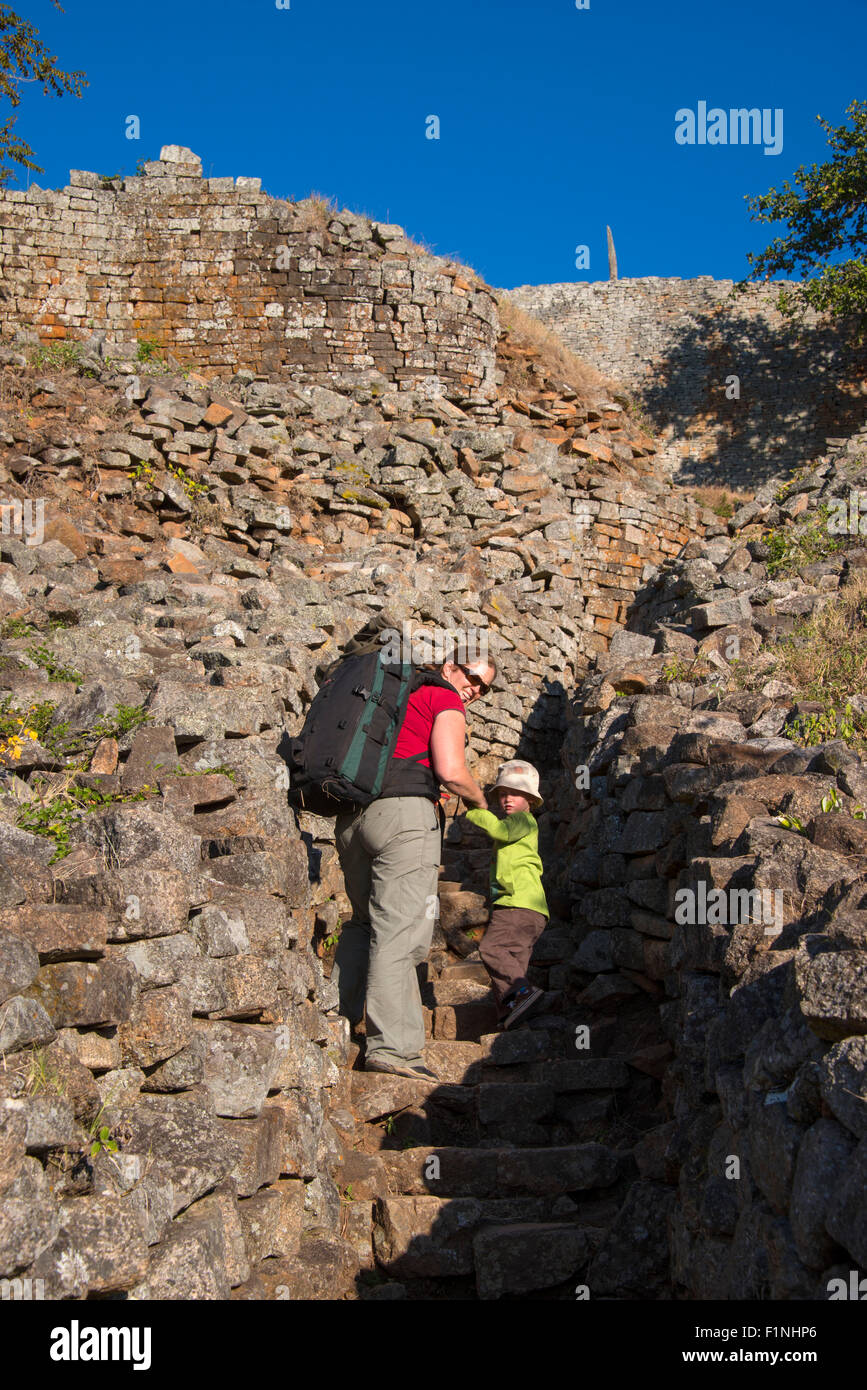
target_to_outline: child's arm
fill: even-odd
[[[466,813],[467,820],[483,829],[495,841],[506,843],[517,841],[532,832],[534,825],[534,818],[527,812],[516,812],[500,820],[490,810],[472,809]]]

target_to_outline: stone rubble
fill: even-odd
[[[781,578],[773,562],[867,483],[859,441],[835,443],[788,484],[776,479],[726,525],[661,481],[655,447],[618,398],[579,396],[514,335],[499,334],[482,399],[456,378],[443,390],[420,389],[396,362],[340,373],[320,360],[293,379],[249,348],[259,367],[212,376],[149,368],[96,334],[72,375],[26,366],[27,333],[0,348],[8,388],[0,412],[0,747],[0,1276],[43,1279],[47,1298],[386,1299],[457,1297],[618,1298],[823,1298],[834,1271],[867,1261],[863,1218],[865,1054],[863,821],[850,813],[867,802],[867,769],[839,739],[803,748],[786,735],[811,708],[771,674],[760,690],[725,693],[743,659],[762,667],[768,643],[835,598],[864,568],[858,527],[841,548]],[[435,936],[423,987],[429,1059],[437,1085],[364,1072],[329,976],[335,936],[348,912],[330,821],[288,810],[281,742],[299,730],[324,668],[376,612],[404,633],[482,634],[501,669],[495,692],[470,709],[470,768],[485,783],[503,759],[526,756],[542,770],[540,841],[552,918],[535,951],[530,978],[546,992],[546,1012],[501,1035],[471,931],[486,921],[487,837],[449,812]],[[783,890],[782,926],[678,923],[676,892],[699,887]],[[186,151],[168,147],[154,178],[171,197],[202,192]],[[418,253],[391,228],[378,229],[382,244],[413,266]],[[367,233],[346,225],[339,259]],[[238,201],[260,195],[239,180]],[[833,785],[840,810],[822,809]]]
[[[575,767],[587,764],[590,783],[556,833],[560,889],[573,905],[574,975],[592,1037],[612,1036],[611,1056],[658,1079],[660,1122],[646,1129],[633,1151],[638,1174],[588,1271],[593,1295],[715,1299],[826,1299],[839,1266],[865,1265],[862,1146],[867,985],[864,973],[867,829],[853,813],[867,803],[867,767],[843,741],[792,742],[798,719],[815,708],[773,677],[759,690],[724,692],[733,668],[720,653],[719,636],[737,634],[741,651],[759,651],[769,634],[785,634],[863,574],[866,551],[857,528],[842,551],[801,567],[785,580],[767,578],[768,543],[755,534],[769,525],[788,537],[807,531],[867,480],[867,458],[834,450],[787,485],[776,479],[729,523],[729,535],[689,543],[675,564],[656,579],[595,671],[575,693],[562,756],[561,807],[571,792]],[[676,912],[684,888],[728,895],[721,919],[690,920]],[[731,913],[737,890],[763,890],[762,912]],[[671,660],[710,667],[707,677],[671,670]],[[646,1251],[641,1247],[651,1211],[655,1234]]]
[[[473,767],[485,776],[528,739],[541,766],[552,765],[563,737],[563,698],[623,614],[645,567],[666,560],[700,524],[698,511],[652,479],[652,446],[616,402],[580,403],[538,371],[535,388],[504,388],[495,420],[480,425],[449,399],[404,391],[374,377],[349,393],[239,372],[226,387],[199,377],[124,371],[98,355],[81,364],[95,376],[25,373],[26,409],[0,419],[0,476],[9,519],[0,542],[0,683],[4,706],[41,725],[5,762],[0,820],[6,890],[0,963],[5,1163],[0,1222],[4,1274],[42,1279],[52,1299],[123,1290],[128,1297],[267,1298],[281,1283],[301,1297],[352,1297],[375,1248],[348,1219],[339,1184],[354,1139],[352,1046],[322,964],[323,942],[347,910],[330,822],[289,813],[279,742],[300,728],[321,668],[378,608],[403,622],[488,638],[504,673],[501,691],[473,716]],[[441,990],[434,1036],[465,1061],[466,993]],[[65,839],[42,835],[61,805],[70,816]],[[4,350],[6,363],[20,367],[22,341]],[[459,858],[483,876],[483,850]],[[116,1251],[110,1239],[119,1222],[127,1237]],[[521,348],[503,345],[503,371]],[[536,1217],[554,1186],[532,1198]]]

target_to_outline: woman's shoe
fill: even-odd
[[[431,1071],[422,1064],[415,1064],[407,1062],[399,1062],[386,1057],[380,1058],[375,1053],[370,1059],[365,1061],[364,1071],[374,1071],[433,1082],[438,1082],[439,1078]]]

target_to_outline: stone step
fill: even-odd
[[[623,1060],[604,1058],[575,1060],[561,1057],[541,1062],[534,1062],[488,1071],[484,1078],[487,1083],[506,1085],[517,1082],[528,1084],[548,1085],[558,1092],[605,1091],[621,1089],[628,1085],[630,1080],[629,1068]]]
[[[589,1141],[597,1138],[606,1125],[613,1121],[617,1113],[616,1101],[610,1092],[587,1092],[578,1094],[570,1093],[558,1093],[555,1113],[559,1124],[568,1130],[572,1142]]]
[[[481,1126],[502,1125],[512,1122],[518,1124],[553,1117],[557,1095],[552,1087],[541,1084],[512,1083],[504,1084],[482,1083],[474,1088],[478,1121]]]
[[[450,950],[457,958],[477,962],[481,959],[478,952],[478,941],[465,936],[462,930],[457,927],[450,926],[442,928]]]
[[[485,1072],[490,1069],[510,1068],[546,1060],[563,1061],[572,1037],[560,1015],[543,1015],[505,1032],[485,1032],[469,1038],[457,1038],[441,1035],[471,1030],[471,1022],[493,1021],[497,1014],[483,1003],[474,1002],[451,1009],[423,1010],[426,1040],[424,1052],[425,1063],[442,1082],[472,1085],[486,1078]],[[360,1046],[353,1041],[348,1047],[346,1066],[355,1069],[360,1053]],[[536,1076],[515,1076],[514,1080],[537,1080]]]
[[[518,1064],[553,1059],[557,1056],[561,1041],[559,1034],[559,1020],[541,1016],[526,1025],[519,1025],[505,1031],[485,1033],[478,1039],[485,1062],[489,1065],[501,1067],[510,1067]]]
[[[438,882],[438,890],[440,895],[450,895],[466,891],[462,880],[456,880],[441,876]]]
[[[425,1146],[398,1152],[381,1151],[379,1155],[384,1165],[390,1192],[401,1195],[451,1197],[500,1197],[514,1193],[548,1197],[612,1186],[632,1165],[631,1153],[612,1150],[598,1143],[560,1146],[515,1148],[486,1148]]]
[[[445,979],[441,976],[433,984],[428,986],[424,1002],[435,1007],[441,1005],[456,1005],[481,1001],[490,1001],[494,1007],[494,996],[490,984],[487,980],[483,982],[472,978]]]
[[[361,1152],[346,1147],[335,1171],[335,1180],[343,1193],[349,1190],[350,1200],[359,1202],[371,1201],[388,1189],[388,1179],[386,1171],[379,1155]]]
[[[547,998],[544,1002],[545,1011],[510,1030],[494,1032],[490,1025],[496,1018],[496,1006],[483,1000],[474,1000],[462,1005],[421,1008],[425,1029],[425,1064],[445,1082],[475,1083],[482,1078],[474,1064],[511,1069],[507,1080],[538,1081],[537,1073],[519,1073],[513,1069],[538,1061],[557,1066],[558,1089],[604,1089],[626,1085],[629,1077],[625,1061],[618,1059],[573,1059],[574,1036],[562,1015],[549,1008]],[[347,1046],[346,1065],[350,1070],[356,1067],[361,1050],[359,1043],[352,1041]],[[559,994],[548,994],[548,1000],[560,1000]]]
[[[424,1051],[426,1065],[438,1076],[443,1083],[459,1083],[472,1084],[478,1080],[484,1054],[481,1047],[478,1043],[467,1041],[448,1041],[434,1040],[426,1044]]]
[[[491,998],[449,1005],[441,1005],[434,1008],[431,1029],[431,1037],[438,1040],[475,1041],[483,1034],[489,1033],[496,1025],[498,1016],[495,1002]]]
[[[439,979],[445,983],[455,980],[471,980],[488,986],[491,980],[484,964],[480,962],[463,961],[456,964],[447,966],[440,972]]]
[[[450,1200],[428,1195],[405,1197],[382,1197],[375,1202],[373,1237],[374,1250],[380,1268],[394,1278],[440,1278],[472,1274],[475,1267],[475,1238],[489,1228],[500,1232],[506,1229],[537,1228],[545,1224],[558,1230],[569,1222],[550,1222],[550,1204],[545,1200],[522,1198],[480,1200],[470,1197]],[[575,1270],[583,1266],[601,1240],[603,1232],[576,1225],[574,1229],[584,1231],[584,1239],[554,1236],[561,1263],[571,1251],[575,1256]],[[495,1263],[485,1288],[492,1290],[484,1296],[496,1298],[499,1284],[507,1275],[497,1276]],[[504,1241],[500,1247],[504,1259],[507,1246]]]
[[[482,1147],[558,1147],[596,1137],[600,1122],[613,1116],[615,1106],[611,1092],[559,1092],[543,1083],[483,1082],[473,1085],[434,1085],[356,1072],[352,1077],[351,1103],[355,1119],[366,1123],[362,1140],[365,1152],[373,1153],[436,1145]]]
[[[407,1107],[421,1105],[432,1092],[444,1090],[441,1083],[401,1077],[375,1072],[353,1071],[350,1075],[350,1102],[356,1118],[362,1121],[374,1120],[402,1110]]]
[[[486,926],[489,916],[489,911],[484,895],[468,891],[455,891],[440,896],[439,922],[446,934],[455,929],[459,930],[477,926]]]
[[[487,1078],[486,1074],[490,1069],[511,1068],[520,1063],[538,1062],[556,1056],[560,1044],[555,1033],[542,1028],[532,1031],[527,1026],[504,1032],[484,1033],[478,1041],[433,1039],[425,1045],[426,1065],[444,1081],[473,1085]]]
[[[517,1294],[552,1288],[567,1280],[580,1282],[578,1276],[586,1267],[601,1242],[603,1231],[569,1222],[542,1221],[484,1226],[472,1237],[472,1251],[478,1297],[485,1300],[495,1299],[507,1294]]]

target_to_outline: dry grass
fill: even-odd
[[[3,366],[0,370],[0,411],[9,416],[14,416],[17,424],[23,424],[27,418],[27,409],[31,393],[29,380],[25,379],[30,374],[18,367]]]
[[[734,681],[737,688],[757,691],[771,678],[785,682],[792,688],[791,700],[815,702],[820,707],[812,714],[802,716],[792,738],[807,747],[828,739],[841,738],[863,757],[867,752],[867,717],[851,707],[851,700],[867,693],[867,573],[859,571],[828,604],[796,626],[791,635],[763,645],[755,655],[736,663]]]
[[[477,281],[478,287],[490,289],[476,270],[454,254],[450,254],[443,257],[447,269],[455,272],[472,283]]]
[[[792,636],[777,643],[773,649],[776,659],[775,676],[790,682],[806,698],[842,707],[854,696],[867,693],[867,574],[856,570],[856,577],[842,587],[837,597],[797,627]]]
[[[675,492],[682,496],[692,497],[699,505],[711,511],[721,518],[727,518],[747,502],[753,500],[754,492],[729,488],[722,486],[704,486],[700,487],[676,487]]]
[[[512,302],[507,293],[498,290],[495,294],[498,304],[502,329],[510,342],[519,347],[534,349],[539,355],[538,364],[548,376],[576,391],[583,400],[592,401],[611,398],[614,393],[623,396],[622,386],[603,375],[573,353],[553,331]],[[506,364],[506,386],[523,387],[529,384],[538,384],[522,364],[511,361]]]
[[[317,191],[312,191],[307,198],[300,201],[307,210],[311,227],[317,227],[323,231],[327,231],[329,224],[333,218],[339,216],[340,210],[336,199]]]

